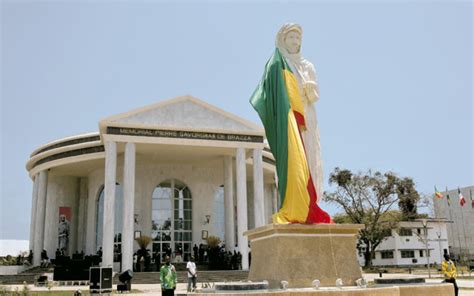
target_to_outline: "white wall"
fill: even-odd
[[[152,194],[157,185],[169,179],[177,179],[186,184],[191,192],[193,200],[193,244],[199,244],[203,242],[201,239],[201,230],[207,230],[209,235],[213,235],[214,231],[212,223],[204,225],[202,222],[206,214],[212,215],[212,210],[215,190],[224,182],[223,177],[223,161],[219,159],[197,165],[182,164],[176,165],[154,162],[150,162],[149,158],[143,158],[137,154],[135,196],[135,214],[138,214],[138,224],[135,224],[135,231],[141,231],[142,235],[151,235],[151,210],[152,206],[151,202]],[[87,216],[87,253],[96,253],[95,241],[96,205],[98,195],[103,184],[104,176],[104,169],[99,169],[89,173],[89,192]],[[118,157],[117,182],[122,184],[123,166],[122,157]]]
[[[448,233],[449,245],[451,247],[451,251],[457,256],[462,248],[463,254],[470,254],[471,260],[474,260],[474,226],[474,209],[471,204],[470,190],[474,196],[474,186],[468,186],[460,189],[463,195],[466,200],[466,204],[462,207],[460,206],[457,188],[442,193],[444,197],[442,199],[434,198],[434,206],[436,218],[443,218],[454,221],[447,226],[449,231]],[[449,194],[451,202],[451,206],[448,206],[446,198],[447,194]]]
[[[88,187],[87,208],[86,215],[87,219],[86,226],[86,245],[85,254],[95,254],[97,250],[96,245],[96,230],[95,228],[96,222],[97,200],[99,196],[102,187],[104,183],[104,174],[105,170],[103,168],[92,171],[89,175],[88,178]]]
[[[424,244],[417,235],[417,229],[412,229],[412,236],[401,236],[398,234],[398,230],[394,229],[392,232],[392,236],[386,238],[377,248],[375,258],[372,262],[374,266],[397,266],[420,265],[426,265],[428,262]],[[443,250],[448,248],[447,232],[446,223],[442,222],[428,222],[428,248],[430,251],[430,264],[442,262]],[[401,222],[401,227],[414,227],[421,228],[422,226],[421,222]],[[401,258],[401,250],[413,250],[415,256],[412,258]],[[385,250],[393,250],[393,258],[382,259],[380,253]],[[359,263],[363,265],[364,261],[362,256],[359,256]],[[423,257],[420,256],[420,250],[423,250]],[[441,239],[438,239],[438,233],[441,233]],[[417,259],[417,263],[413,263],[413,259]],[[421,236],[423,239],[423,230],[421,230]]]
[[[80,252],[86,250],[86,243],[87,223],[86,225],[87,217],[88,195],[88,179],[83,177],[79,179],[79,196],[77,213],[78,213],[77,241],[76,250]]]
[[[59,207],[70,207],[71,209],[72,221],[70,221],[69,254],[71,255],[74,252],[73,247],[76,243],[77,223],[77,216],[74,211],[76,205],[76,201],[78,197],[78,178],[70,176],[58,176],[50,172],[48,179],[45,220],[44,249],[47,251],[49,258],[54,258],[56,249],[58,248],[58,234],[59,212]]]

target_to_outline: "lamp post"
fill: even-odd
[[[430,259],[428,247],[428,229],[427,224],[428,226],[428,220],[426,219],[422,219],[420,220],[421,222],[423,227],[424,233],[424,238],[425,248],[427,259],[427,263],[429,278],[431,278]]]
[[[440,259],[442,263],[443,257],[441,243],[441,238],[442,232],[441,234],[441,230],[440,228],[440,232],[436,232],[436,234],[438,238],[439,247],[440,253]]]

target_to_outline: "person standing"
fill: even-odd
[[[162,292],[162,296],[172,296],[174,295],[174,291],[176,288],[177,280],[177,276],[175,268],[170,262],[170,257],[166,256],[164,260],[165,264],[161,267],[160,272],[160,279]]]
[[[199,249],[197,245],[195,243],[193,248],[194,256],[195,260],[199,260],[198,253]]]
[[[450,258],[448,254],[445,254],[444,257],[445,260],[442,263],[442,272],[445,278],[444,282],[450,283],[454,284],[455,296],[458,296],[458,287],[456,281],[456,274],[457,272],[456,267],[454,263]]]
[[[194,292],[196,288],[197,276],[197,271],[195,261],[194,263],[195,260],[194,256],[191,256],[189,261],[187,263],[187,267],[186,265],[187,270],[188,278],[187,292]],[[192,289],[191,287],[192,284]]]
[[[136,272],[138,270],[137,265],[138,259],[136,251],[133,255],[133,271]]]

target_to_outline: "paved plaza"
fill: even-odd
[[[136,291],[141,291],[138,293],[131,293],[126,295],[141,295],[145,294],[152,295],[157,295],[161,294],[161,288],[160,284],[132,284],[132,289]],[[460,289],[459,295],[464,296],[474,296],[474,279],[458,279],[457,282]],[[88,286],[61,286],[52,288],[53,291],[74,291],[79,290],[84,291],[88,291]],[[383,278],[407,278],[424,277],[426,276],[393,273],[395,274],[383,274]],[[175,295],[186,295],[187,283],[178,283]],[[440,283],[442,282],[442,277],[441,279],[437,273],[430,279],[426,277],[426,282],[431,284]],[[372,281],[379,276],[378,274],[368,273],[364,274],[364,278],[369,281]],[[44,287],[35,287],[32,285],[28,285],[29,291],[48,291],[48,288]],[[21,291],[23,289],[23,285],[10,285],[9,287],[13,290],[17,288]],[[198,288],[200,288],[202,283],[198,283]]]

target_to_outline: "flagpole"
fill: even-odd
[[[454,234],[453,227],[454,222],[452,218],[452,216],[450,204],[450,199],[448,189],[446,186],[446,198],[448,206],[450,226],[451,229],[450,230],[451,233]],[[455,239],[453,234],[453,238],[452,239],[455,246]],[[449,242],[448,240],[448,244],[449,246]]]
[[[451,233],[454,233],[453,229],[452,229],[454,225],[453,226],[454,222],[452,218],[451,208],[449,204],[448,206],[449,213],[449,217],[451,224],[450,222],[451,226]],[[457,231],[458,235],[458,245],[459,249],[461,249],[460,246],[460,241],[459,234]],[[455,238],[453,236],[453,242],[455,242]]]
[[[462,249],[461,245],[460,234],[458,226],[456,224],[456,231],[458,240],[459,256],[461,258]],[[448,206],[449,210],[450,221],[452,221],[452,224],[454,224],[454,222],[452,218],[452,214],[450,204],[450,202],[448,202]],[[446,187],[447,196],[449,196],[448,190]],[[453,233],[453,225],[451,226],[451,230]],[[453,236],[453,241],[454,243],[455,239]]]
[[[466,241],[467,236],[466,238],[466,236],[465,229],[463,213],[463,206],[461,205],[460,204],[461,208],[461,215],[463,231],[464,238],[464,242],[465,248],[467,248]],[[466,258],[462,257],[462,262],[466,263],[465,262],[465,259]],[[458,188],[459,192],[461,191]]]

